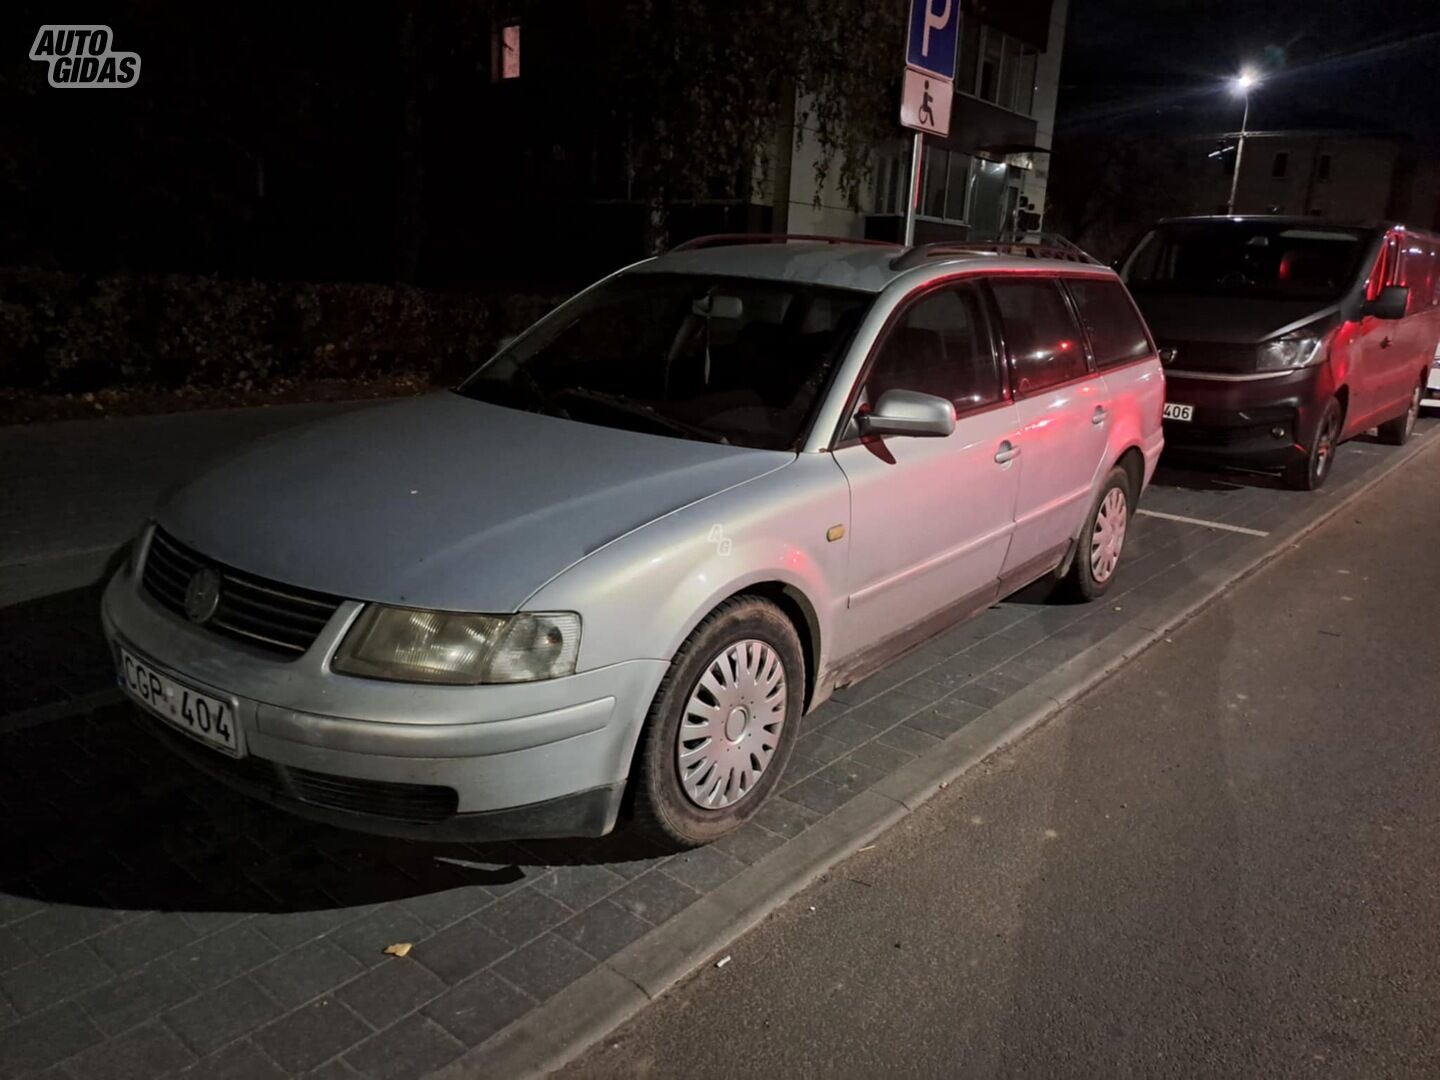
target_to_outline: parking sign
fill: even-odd
[[[956,69],[958,32],[960,20],[960,0],[911,0],[906,62],[908,66],[921,70],[946,81],[953,81]]]

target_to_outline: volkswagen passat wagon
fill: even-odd
[[[260,444],[183,489],[160,510],[105,593],[102,616],[123,687],[149,712],[145,722],[216,779],[318,820],[389,834],[439,838],[604,835],[624,813],[673,847],[705,843],[740,825],[776,790],[807,711],[942,627],[1047,574],[1092,598],[1112,584],[1133,508],[1162,450],[1163,377],[1149,334],[1117,275],[1099,265],[1020,253],[827,242],[696,245],[632,266],[587,289],[533,326],[452,392],[352,412]]]

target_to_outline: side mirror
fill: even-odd
[[[956,423],[956,413],[952,402],[940,397],[924,393],[897,389],[884,392],[870,411],[858,417],[859,430],[865,435],[884,435],[926,437],[946,437],[953,433]]]
[[[1398,320],[1404,317],[1408,306],[1410,290],[1405,286],[1386,286],[1377,298],[1366,302],[1362,309],[1362,315],[1367,315],[1384,320]]]

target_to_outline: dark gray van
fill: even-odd
[[[1338,444],[1375,426],[1388,442],[1404,443],[1413,429],[1440,337],[1440,236],[1396,224],[1342,225],[1310,218],[1225,216],[1170,219],[1159,222],[1123,258],[1119,268],[1158,342],[1167,380],[1165,435],[1167,454],[1225,464],[1280,469],[1290,487],[1313,489],[1325,482]]]

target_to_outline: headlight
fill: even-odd
[[[1302,334],[1291,334],[1262,345],[1259,350],[1257,370],[1270,371],[1302,368],[1318,362],[1322,357],[1323,338],[1312,333]]]
[[[577,661],[581,623],[577,613],[524,613],[506,616],[441,612],[388,607],[372,604],[367,606],[348,632],[330,665],[336,671],[370,678],[463,685],[525,682],[573,675]]]

